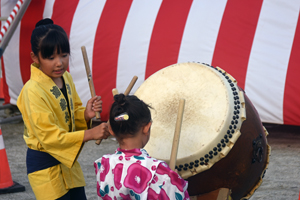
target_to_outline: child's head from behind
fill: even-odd
[[[31,48],[33,53],[38,57],[40,56],[45,59],[51,57],[55,52],[58,54],[62,53],[66,53],[70,54],[70,47],[68,37],[66,33],[63,28],[57,25],[53,24],[52,20],[48,18],[41,20],[36,24],[35,28],[32,33],[31,38]]]
[[[111,128],[117,138],[122,140],[124,138],[133,137],[139,132],[141,128],[145,126],[151,122],[151,117],[150,106],[145,103],[135,96],[133,95],[129,95],[125,96],[124,94],[119,94],[114,96],[114,102],[111,107],[109,119]]]

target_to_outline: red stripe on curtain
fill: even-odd
[[[55,24],[59,25],[60,26],[64,29],[68,36],[69,38],[71,26],[76,9],[79,2],[79,0],[65,1],[67,0],[56,0],[53,7],[53,12],[52,17],[51,17]]]
[[[94,43],[93,60],[92,68],[93,78],[96,94],[102,96],[103,106],[103,110],[101,115],[101,119],[106,121],[108,119],[109,109],[113,99],[112,93],[112,89],[116,87],[117,68],[119,51],[120,43],[126,19],[132,3],[132,0],[107,0],[102,12],[96,32]]]
[[[240,87],[244,89],[248,63],[256,28],[259,17],[262,4],[263,0],[251,1],[228,0],[222,19],[212,61],[212,66],[218,66],[223,69],[230,74],[237,80]]]
[[[53,11],[51,19],[52,19],[54,23],[60,26],[64,29],[68,36],[69,38],[70,34],[70,31],[73,19],[79,0],[65,1],[67,0],[56,0],[53,7]],[[68,72],[69,70],[69,65],[67,70]]]
[[[45,4],[45,0],[32,0],[25,13],[23,16],[21,23],[20,32],[19,49],[20,53],[20,69],[23,83],[25,84],[29,79],[30,77],[30,66],[32,62],[32,60],[30,56],[31,48],[31,42],[30,44],[31,35],[36,23],[41,19],[43,18],[43,13]]]
[[[156,19],[151,38],[149,47],[145,77],[146,78],[154,73],[159,70],[170,65],[177,63],[182,37],[184,30],[186,22],[190,9],[193,0],[184,0],[186,1],[178,0],[163,0]]]
[[[284,96],[283,105],[283,122],[284,124],[295,125],[300,125],[300,109],[299,105],[300,93],[300,85],[299,70],[300,56],[299,58],[300,52],[300,16],[298,16],[298,20],[293,43],[290,56],[289,63],[287,71],[286,79]]]
[[[1,58],[1,63],[2,75],[3,83],[2,90],[3,88],[4,101],[3,105],[11,103],[10,102],[10,96],[9,94],[7,82],[6,83],[5,70],[4,65],[3,58]]]

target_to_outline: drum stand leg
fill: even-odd
[[[231,196],[230,198],[231,190],[227,188],[221,188],[216,190],[215,190],[211,192],[196,196],[191,196],[190,199],[193,200],[232,200]]]

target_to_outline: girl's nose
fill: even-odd
[[[63,65],[62,64],[62,58],[61,57],[57,57],[56,61],[56,65],[59,66]]]

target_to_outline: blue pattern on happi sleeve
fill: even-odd
[[[134,156],[135,159],[140,160],[145,160],[145,158],[143,157],[138,156]]]
[[[180,195],[182,194],[180,194],[176,192],[175,191],[175,196],[176,200],[182,200],[184,198]]]
[[[135,197],[136,200],[140,200],[140,195],[136,194],[133,190],[130,190],[130,195]]]
[[[101,190],[100,188],[100,195],[103,197],[107,194],[109,193],[109,187],[107,184],[104,189],[105,190]]]

